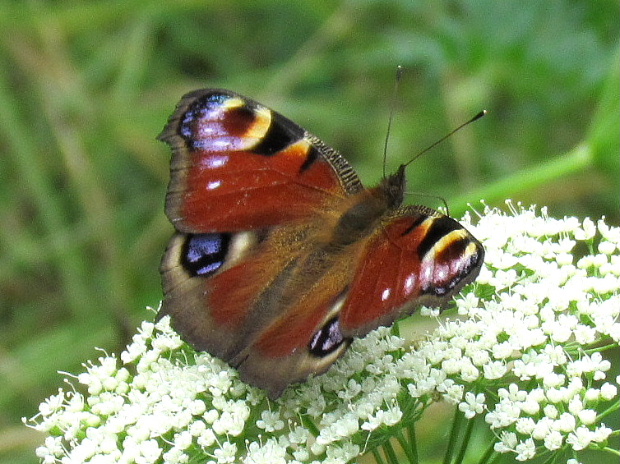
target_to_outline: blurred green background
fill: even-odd
[[[406,69],[398,91],[395,118],[389,140],[387,169],[391,170],[485,107],[490,115],[463,130],[412,164],[408,172],[411,201],[437,207],[445,197],[454,216],[461,216],[470,201],[480,209],[479,199],[501,207],[505,198],[548,206],[551,216],[606,217],[611,224],[619,224],[620,157],[619,140],[619,12],[617,0],[425,1],[317,1],[294,2],[207,0],[0,1],[0,463],[35,463],[33,450],[42,437],[21,425],[20,417],[34,415],[40,401],[63,385],[58,371],[81,372],[81,363],[98,356],[97,346],[114,353],[120,350],[141,320],[154,318],[145,306],[157,306],[161,297],[158,264],[172,229],[162,211],[170,161],[168,148],[155,140],[180,97],[192,88],[225,87],[250,96],[288,116],[346,155],[368,185],[381,178],[383,149],[397,64]]]

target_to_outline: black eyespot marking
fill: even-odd
[[[484,253],[481,246],[477,247],[477,251],[468,250],[472,243],[472,239],[467,237],[450,241],[447,245],[437,251],[434,257],[431,275],[428,286],[422,290],[422,293],[441,297],[463,287],[466,284],[474,280],[478,274],[481,266]]]
[[[463,228],[455,221],[446,215],[438,218],[434,219],[428,230],[426,235],[418,247],[418,255],[421,257],[425,256],[434,245],[447,234],[455,230]]]
[[[271,156],[301,139],[304,135],[304,131],[292,122],[277,114],[273,113],[273,119],[269,128],[260,142],[256,146],[252,148],[252,152],[258,154],[265,156]]]
[[[202,234],[188,235],[183,246],[181,257],[181,263],[184,269],[193,276],[197,276],[208,277],[219,269],[224,263],[228,250],[231,238],[231,235],[226,233],[210,233]]]
[[[309,350],[311,354],[319,358],[327,356],[335,351],[344,343],[348,343],[350,339],[344,337],[340,328],[338,317],[336,316],[328,321],[313,337],[309,345]]]

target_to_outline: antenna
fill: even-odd
[[[396,72],[396,78],[390,105],[390,110],[387,129],[386,134],[384,145],[383,156],[383,179],[387,178],[386,177],[386,169],[387,157],[388,143],[393,119],[395,111],[397,95],[398,93],[399,84],[401,80],[403,72],[403,67],[398,64]]]
[[[406,163],[403,166],[405,167],[412,163],[412,162],[444,141],[458,131],[464,127],[476,121],[481,118],[487,114],[487,110],[482,110],[469,120],[466,122],[460,125],[438,140],[433,143],[429,146],[421,151]]]

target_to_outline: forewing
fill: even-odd
[[[230,232],[261,229],[306,218],[335,196],[345,196],[362,188],[359,180],[347,161],[332,149],[288,119],[250,99],[225,90],[206,89],[189,93],[182,99],[160,137],[172,147],[171,177],[166,202],[166,213],[178,231],[187,233]]]

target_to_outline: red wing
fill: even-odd
[[[272,398],[279,396],[287,385],[307,378],[310,373],[322,373],[344,352],[351,340],[340,335],[337,322],[337,313],[341,306],[344,290],[351,278],[351,260],[337,260],[320,279],[309,276],[313,268],[307,265],[314,257],[294,238],[301,235],[290,226],[277,228],[263,241],[246,249],[238,244],[247,241],[247,232],[238,233],[176,234],[171,241],[161,266],[165,297],[158,318],[170,314],[173,326],[194,349],[207,351],[238,368],[242,379],[269,391]],[[228,262],[239,263],[226,268]]]
[[[450,301],[450,297],[477,276],[482,264],[484,251],[480,243],[456,221],[446,216],[420,208],[409,207],[383,227],[368,243],[352,284],[340,318],[343,333],[347,336],[361,335],[381,325],[388,325],[403,315],[410,314],[420,305],[441,306]]]
[[[229,232],[260,229],[307,217],[333,196],[345,196],[362,188],[359,180],[345,159],[291,121],[248,98],[223,90],[199,90],[186,95],[181,101],[160,138],[172,146],[171,178],[166,201],[166,212],[176,229],[184,233]]]
[[[267,289],[272,286],[281,271],[295,255],[289,256],[279,248],[271,245],[269,241],[260,246],[261,253],[243,252],[235,243],[235,234],[214,233],[210,234],[175,234],[163,260],[161,269],[164,285],[165,297],[160,316],[170,313],[176,330],[197,349],[207,351],[229,361],[246,345],[251,337],[250,332],[263,326],[272,306],[265,307],[265,311],[250,311],[261,299]],[[227,257],[234,258],[237,253],[242,263],[225,268]],[[260,320],[248,320],[252,318],[257,316]]]

